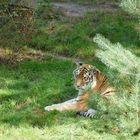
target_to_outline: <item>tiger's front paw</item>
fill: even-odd
[[[47,106],[43,109],[45,109],[45,111],[49,111],[54,110],[53,106]]]
[[[78,114],[82,116],[87,117],[93,118],[97,111],[93,109],[90,109],[86,111],[80,111]]]

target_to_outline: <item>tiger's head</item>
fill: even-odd
[[[74,78],[75,80],[74,85],[77,90],[81,91],[85,91],[90,90],[90,89],[95,87],[96,85],[96,73],[97,71],[94,66],[87,64],[81,63],[83,62],[77,62],[79,63],[75,63],[77,64],[77,68],[73,71]]]

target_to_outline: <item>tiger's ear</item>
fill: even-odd
[[[96,74],[97,70],[95,66],[91,65],[90,64],[90,68],[93,74]]]
[[[89,65],[89,69],[93,72],[96,71],[96,67],[92,65]]]
[[[92,71],[94,75],[96,78],[96,79],[100,79],[101,76],[102,78],[102,74],[100,70],[95,67],[94,67]]]
[[[78,61],[76,62],[75,62],[77,66],[78,67],[83,65],[84,63],[82,61]]]

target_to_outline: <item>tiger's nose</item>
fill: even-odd
[[[77,88],[81,88],[83,85],[82,83],[77,83],[76,86]]]
[[[80,85],[77,85],[77,88],[80,88]]]

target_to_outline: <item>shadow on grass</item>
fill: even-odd
[[[49,113],[44,111],[44,106],[52,104],[62,102],[65,100],[70,99],[76,96],[77,94],[73,87],[72,76],[73,64],[70,62],[50,59],[49,61],[39,62],[35,61],[25,62],[20,63],[12,69],[8,66],[4,65],[0,67],[1,71],[0,75],[1,79],[5,79],[5,83],[2,85],[1,83],[0,102],[0,114],[2,114],[0,118],[0,123],[7,123],[13,125],[19,126],[21,124],[27,124],[40,127],[47,126],[51,126],[60,122],[61,122],[61,115],[68,116],[65,118],[73,117],[75,113],[70,115],[66,115],[69,113],[60,113],[56,111],[49,112]]]

